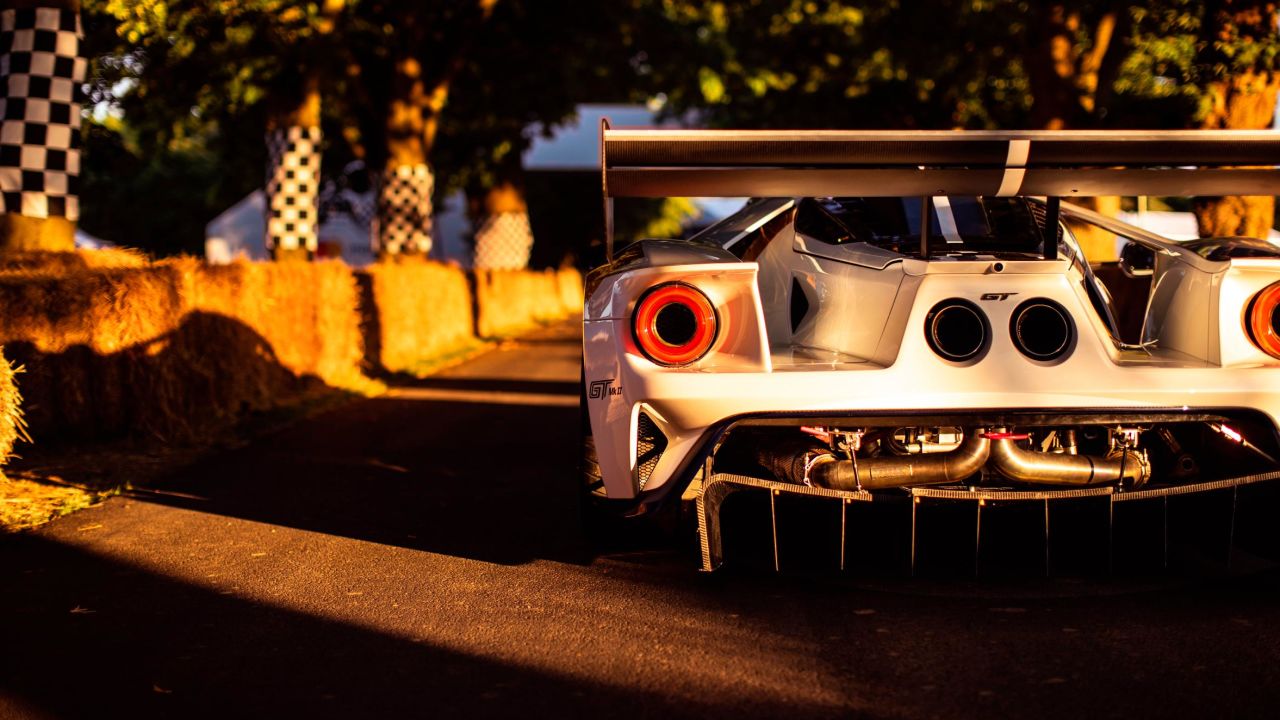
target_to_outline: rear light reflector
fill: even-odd
[[[1262,351],[1275,358],[1280,359],[1280,282],[1271,285],[1256,295],[1250,304],[1245,316],[1246,327],[1251,339]]]
[[[637,304],[633,316],[633,333],[637,346],[646,357],[657,364],[670,367],[687,365],[705,356],[714,343],[718,330],[718,319],[713,305],[704,294],[692,286],[682,283],[667,283],[654,287],[644,294]]]

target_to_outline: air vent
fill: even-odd
[[[808,314],[810,309],[810,304],[807,296],[801,284],[798,279],[793,277],[793,281],[791,289],[790,302],[791,329],[793,334],[797,331],[800,325]]]
[[[636,460],[638,488],[643,490],[668,445],[668,441],[666,437],[650,417],[641,411],[637,424],[637,451]]]

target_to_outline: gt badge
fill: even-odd
[[[983,301],[1002,301],[1006,300],[1010,297],[1018,293],[985,293],[979,299]]]
[[[623,394],[620,386],[613,386],[614,379],[609,379],[592,381],[589,386],[588,397],[591,399],[599,399],[605,397],[619,395]]]

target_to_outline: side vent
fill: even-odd
[[[643,490],[668,445],[668,439],[648,415],[641,411],[637,424],[637,455],[636,459],[638,487]]]
[[[800,325],[808,314],[810,309],[810,304],[807,296],[803,288],[798,279],[793,277],[790,298],[790,308],[791,328],[793,335],[797,330]]]

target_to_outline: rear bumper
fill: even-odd
[[[941,368],[918,374],[902,364],[868,369],[775,372],[659,372],[640,357],[609,354],[606,370],[588,365],[588,383],[599,377],[612,378],[608,388],[587,399],[607,492],[614,499],[662,497],[697,472],[701,460],[727,428],[743,421],[801,424],[855,425],[858,418],[873,418],[886,425],[898,416],[906,424],[947,423],[990,426],[1051,425],[1056,417],[1078,418],[1091,415],[1123,416],[1128,422],[1180,422],[1220,413],[1247,413],[1259,416],[1272,430],[1280,425],[1280,368],[1122,367],[1101,368],[1087,378],[1058,376],[1052,366],[978,372],[976,368]],[[666,449],[641,488],[636,475],[636,433],[641,412],[654,422],[666,438]]]

